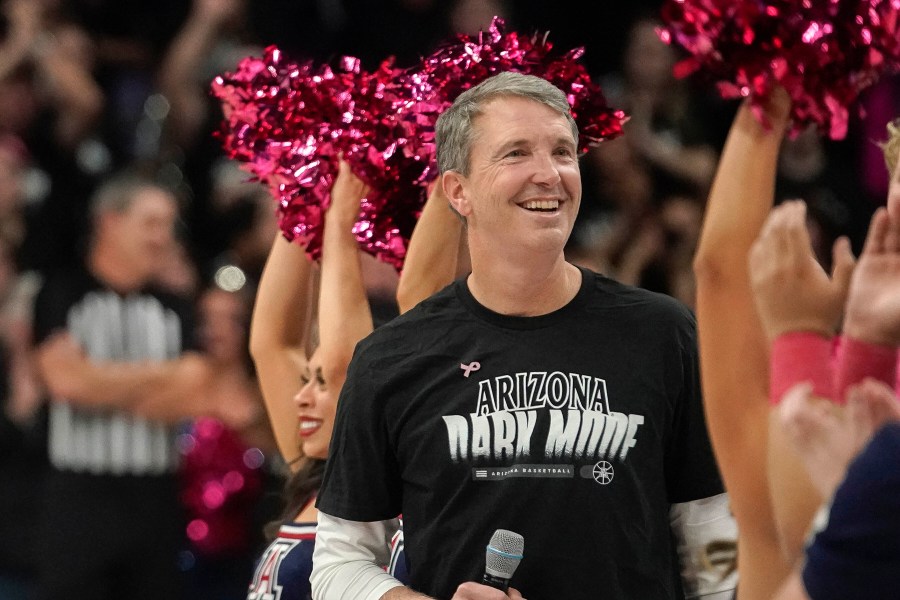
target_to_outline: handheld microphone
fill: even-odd
[[[505,592],[508,590],[510,580],[523,557],[524,539],[522,535],[503,529],[497,529],[491,538],[486,550],[486,565],[482,583]]]

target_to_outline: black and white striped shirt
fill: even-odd
[[[55,331],[64,328],[78,341],[90,359],[100,361],[127,362],[176,359],[185,347],[188,312],[174,298],[148,291],[137,292],[123,296],[107,288],[85,271],[48,280],[38,296],[35,308],[35,339],[38,344]],[[135,416],[125,411],[77,407],[60,399],[55,399],[50,408],[49,433],[49,454],[52,464],[58,469],[96,474],[129,475],[154,475],[173,471],[177,463],[172,426]]]

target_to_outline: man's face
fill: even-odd
[[[478,236],[499,249],[509,248],[561,251],[572,230],[579,206],[582,191],[576,144],[568,120],[546,105],[520,97],[500,97],[487,104],[483,112],[473,123],[475,135],[470,158],[470,172],[468,178],[452,174],[450,185],[445,187],[455,208],[466,218],[470,236]]]
[[[107,217],[110,225],[111,235],[115,238],[120,257],[141,275],[148,278],[157,272],[160,263],[165,257],[173,241],[174,227],[177,216],[177,204],[172,195],[160,189],[148,187],[135,192],[135,198],[127,210],[121,213],[109,213]]]

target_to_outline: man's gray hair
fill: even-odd
[[[530,99],[542,103],[564,116],[569,122],[576,145],[578,141],[578,130],[565,95],[561,90],[546,80],[539,77],[513,72],[502,72],[487,79],[459,95],[452,105],[438,117],[435,130],[437,161],[440,172],[455,171],[465,176],[469,175],[471,150],[475,135],[473,120],[483,112],[485,104],[499,97],[515,96]]]
[[[126,212],[131,206],[138,192],[145,189],[161,190],[171,192],[167,188],[149,177],[130,172],[123,172],[109,178],[98,187],[93,194],[90,201],[91,216],[96,219],[99,215],[109,212],[115,212],[119,213]]]

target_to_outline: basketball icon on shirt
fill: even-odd
[[[596,482],[602,485],[608,484],[612,481],[614,474],[613,466],[608,461],[600,461],[593,466],[592,475]]]

